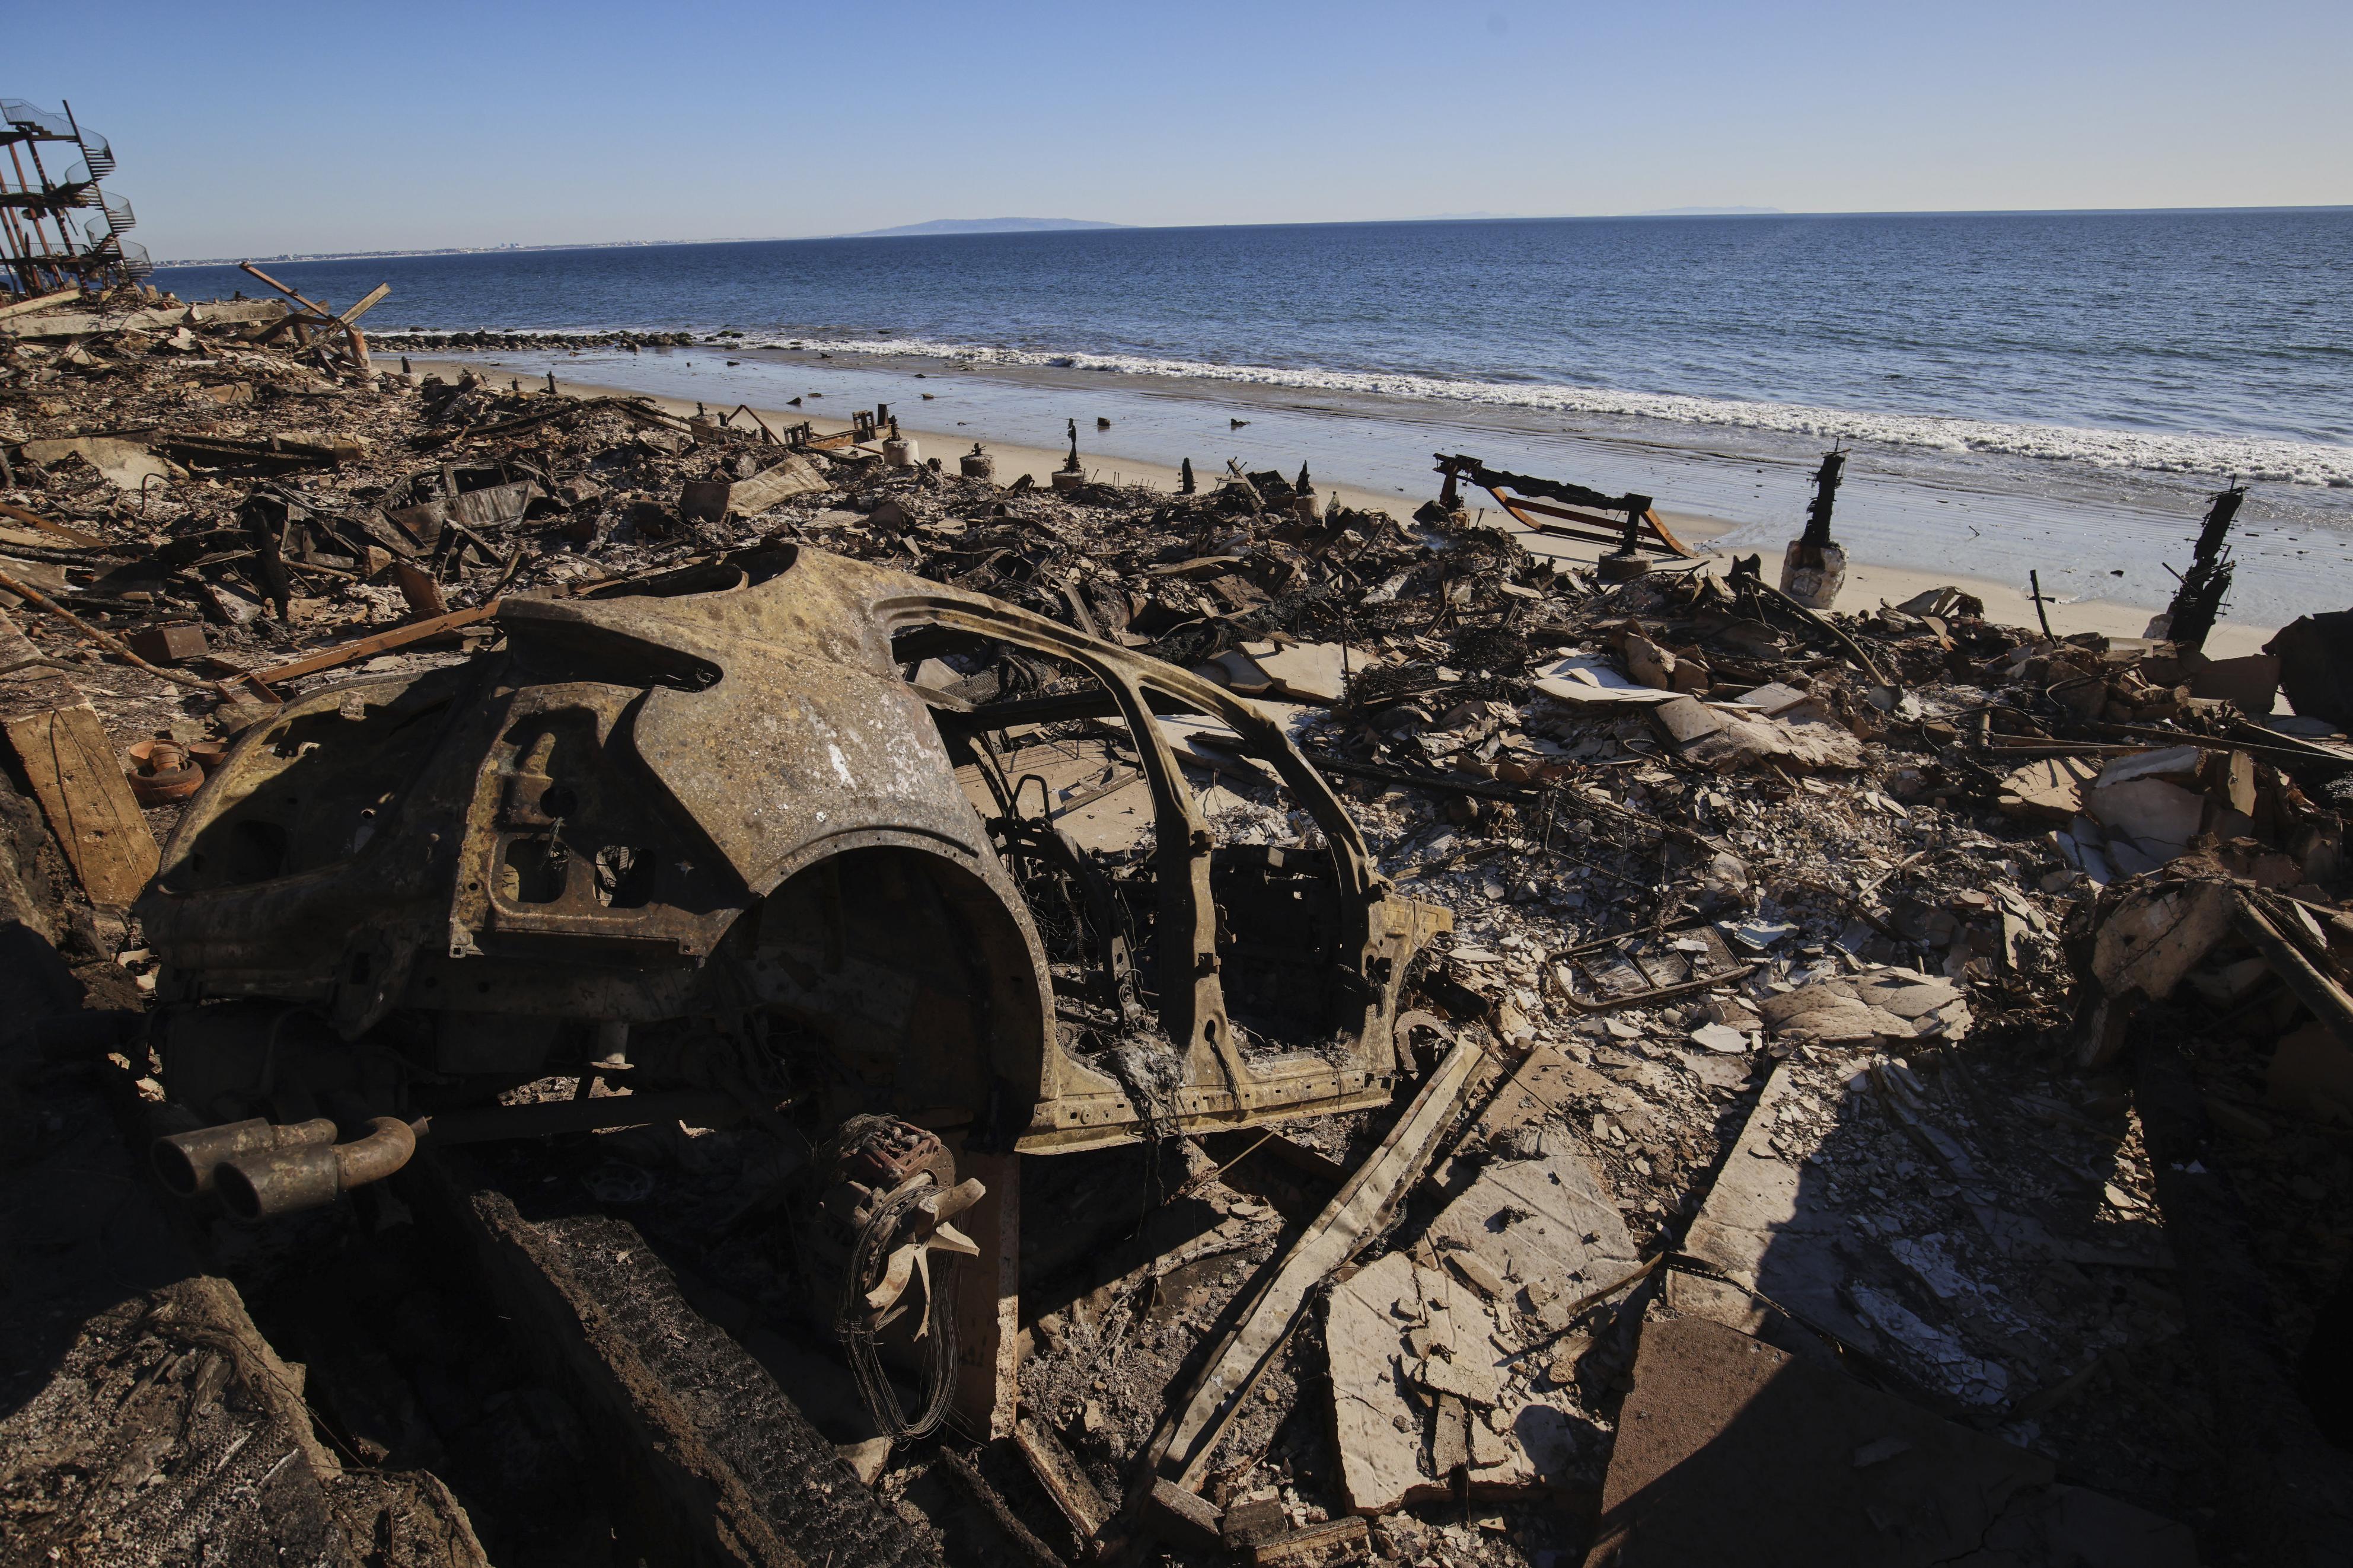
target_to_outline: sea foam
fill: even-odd
[[[808,350],[876,357],[943,359],[973,366],[1060,368],[1426,399],[1594,416],[1634,418],[1758,430],[1816,439],[1846,439],[1957,453],[1986,454],[2090,465],[2107,469],[2209,476],[2325,488],[2353,488],[2353,447],[2247,437],[2073,427],[1915,414],[1862,412],[1792,404],[1660,394],[1538,383],[1496,383],[1408,374],[1268,366],[1081,352],[1059,353],[921,340],[801,339],[786,340]]]

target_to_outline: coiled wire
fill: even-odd
[[[855,1239],[845,1275],[834,1328],[847,1349],[850,1370],[863,1404],[880,1429],[896,1441],[923,1436],[939,1428],[953,1395],[956,1342],[952,1290],[955,1254],[936,1254],[930,1276],[926,1310],[930,1318],[923,1364],[924,1397],[920,1415],[910,1421],[882,1363],[875,1334],[863,1327],[870,1314],[860,1281],[880,1277],[880,1263],[901,1219],[923,1196],[939,1190],[927,1180],[908,1182],[879,1201]]]

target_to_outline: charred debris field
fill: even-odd
[[[1780,574],[1687,555],[1638,498],[1447,458],[1411,518],[1324,505],[1308,474],[1224,472],[1175,494],[1091,483],[1078,457],[1050,485],[998,485],[985,450],[925,463],[879,409],[839,430],[396,371],[344,313],[296,299],[193,305],[134,287],[0,307],[0,1560],[10,1563],[2285,1563],[2351,1553],[2353,931],[2344,847],[2353,613],[2301,620],[2251,659],[2200,652],[2228,582],[2226,491],[2161,639],[1999,626],[1953,588],[1894,606],[1841,604],[1827,464],[1817,514]],[[1570,562],[1470,519],[1469,489],[1597,557]]]

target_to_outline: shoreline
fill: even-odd
[[[1188,359],[1115,351],[1057,350],[898,336],[836,337],[812,332],[738,332],[733,347],[718,340],[723,328],[663,326],[541,327],[483,331],[487,339],[540,340],[535,342],[420,345],[409,353],[565,353],[602,347],[597,338],[678,339],[653,348],[755,355],[812,355],[849,364],[931,364],[934,374],[968,373],[1016,379],[1068,371],[1084,378],[1110,374],[1145,388],[1189,387],[1208,397],[1372,398],[1428,405],[1451,422],[1483,415],[1582,422],[1597,432],[1616,425],[1678,427],[1715,441],[1795,439],[1807,443],[1838,442],[1915,456],[2043,462],[2093,475],[2212,484],[2232,477],[2328,508],[2332,493],[2353,489],[2353,446],[2263,433],[2054,423],[2010,413],[1950,414],[1547,381],[1490,381],[1431,371],[1362,370]],[[417,328],[418,337],[466,337],[461,330]]]
[[[822,395],[845,410],[888,402],[923,457],[953,461],[976,438],[997,458],[999,484],[1029,472],[1041,485],[1065,460],[1065,448],[1038,441],[1044,421],[1029,409],[968,407],[979,419],[955,420],[946,416],[976,401],[951,395],[991,377],[990,373],[936,364],[927,370],[855,363],[814,365],[788,352],[699,345],[693,349],[607,354],[547,351],[436,351],[405,356],[418,374],[475,372],[542,384],[553,369],[560,390],[584,396],[620,394],[647,397],[672,412],[743,405],[769,423],[807,421],[822,435],[849,428],[849,420],[762,395],[780,363],[803,381],[824,380],[838,390]],[[1092,476],[1175,491],[1177,466],[1137,454],[1132,420],[1118,420],[1110,432],[1089,429],[1092,408],[1112,395],[1198,412],[1214,401],[1229,402],[1253,417],[1229,426],[1227,446],[1261,446],[1242,429],[1280,415],[1293,447],[1323,446],[1324,450],[1294,451],[1287,463],[1268,454],[1241,456],[1242,467],[1292,468],[1305,456],[1321,492],[1350,507],[1388,511],[1402,521],[1437,489],[1435,479],[1418,495],[1402,484],[1383,484],[1396,470],[1373,477],[1329,466],[1356,443],[1301,438],[1348,411],[1309,405],[1295,398],[1240,398],[1232,395],[1251,390],[1219,384],[1217,399],[1192,389],[1048,385],[1021,388],[1052,395],[1060,417],[1079,417],[1081,458]],[[1983,599],[1989,619],[2031,628],[2037,615],[2024,585],[1971,572],[1886,558],[1880,531],[1846,523],[1857,489],[1880,500],[1890,483],[1873,474],[1841,489],[1837,532],[1851,555],[1847,583],[1838,608],[1850,613],[1903,602],[1924,591],[1949,584]],[[1801,504],[1786,523],[1752,521],[1672,505],[1668,490],[1657,509],[1670,528],[1702,557],[1763,552],[1768,577],[1776,571],[1782,546],[1801,527]],[[2161,605],[2105,597],[2052,598],[2068,588],[2045,570],[2045,608],[2054,633],[2138,637]],[[2226,616],[2208,640],[2208,651],[2217,658],[2257,652],[2278,626]],[[1427,440],[1452,427],[1409,416],[1380,421],[1355,412],[1354,422],[1372,425],[1388,447],[1428,451]],[[1589,563],[1599,549],[1511,526],[1533,552]],[[1219,482],[1224,461],[1195,459],[1196,475],[1204,488]],[[1711,455],[1719,468],[1763,468],[1751,454]],[[1951,504],[1952,497],[1915,493],[1908,510]],[[702,397],[681,395],[681,368]],[[1196,417],[1207,450],[1214,422]],[[565,359],[595,361],[580,370],[567,374]],[[1091,451],[1097,441],[1130,451]],[[928,402],[919,381],[939,384]],[[388,343],[379,358],[401,353]],[[1008,432],[1023,426],[1028,442]],[[726,374],[755,365],[752,375]]]

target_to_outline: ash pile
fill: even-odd
[[[1842,615],[1831,463],[1781,574],[1690,555],[1644,499],[1440,459],[1441,493],[1407,520],[1327,503],[1309,476],[1233,471],[1177,494],[1101,484],[1077,449],[1050,485],[997,484],[985,450],[930,462],[880,409],[839,428],[392,370],[348,309],[297,297],[196,306],[129,289],[0,315],[0,721],[7,738],[7,1358],[0,1508],[24,1560],[503,1563],[2168,1563],[2335,1560],[2346,1548],[2347,1125],[2353,1121],[2344,615],[2307,618],[2249,659],[2200,651],[2227,585],[2229,510],[2205,531],[2164,637],[2062,637],[1994,625],[1957,588]],[[1463,488],[1492,491],[1512,527],[1476,525]]]

